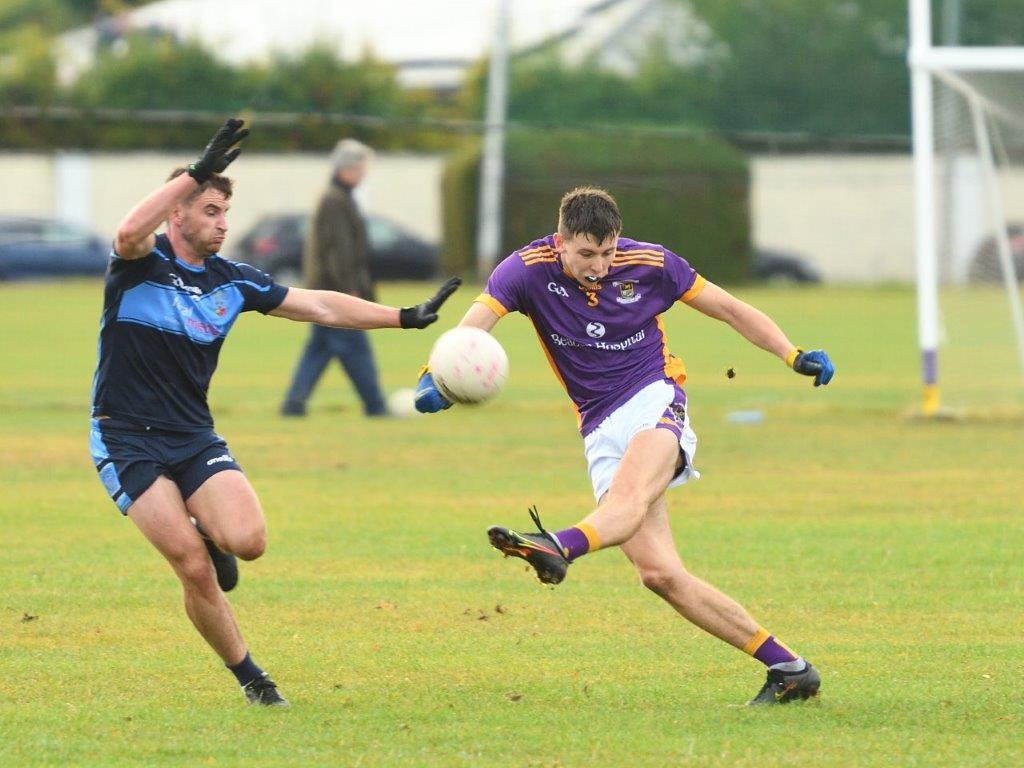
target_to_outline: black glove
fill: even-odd
[[[399,318],[401,328],[412,328],[423,329],[438,320],[437,311],[448,298],[461,284],[461,278],[451,278],[443,285],[431,299],[412,307],[401,308]]]
[[[233,118],[227,120],[221,128],[216,132],[199,157],[195,162],[188,166],[188,173],[197,183],[202,184],[209,180],[213,174],[223,172],[231,162],[237,158],[241,151],[241,147],[231,148],[236,145],[249,134],[249,129],[243,128],[244,120]]]

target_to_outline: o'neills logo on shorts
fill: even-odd
[[[219,456],[211,459],[206,462],[206,466],[210,466],[217,463],[228,462],[233,462],[234,460],[230,455],[226,454]]]

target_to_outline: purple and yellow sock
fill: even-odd
[[[600,539],[595,529],[590,525],[582,522],[578,525],[558,532],[554,534],[562,546],[564,554],[570,562],[583,555],[600,549]]]
[[[764,628],[759,628],[742,649],[769,668],[782,663],[797,661],[799,657],[779,642]]]

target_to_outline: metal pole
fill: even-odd
[[[914,166],[915,174],[915,242],[917,273],[917,299],[919,343],[922,357],[923,411],[927,416],[937,414],[940,405],[937,364],[938,329],[938,274],[936,254],[934,171],[934,138],[932,104],[932,80],[928,70],[914,62],[915,56],[931,48],[931,17],[929,0],[910,0],[910,40]]]
[[[959,148],[954,146],[956,117],[956,106],[953,95],[947,91],[940,95],[938,132],[944,139],[943,145],[942,215],[938,221],[943,233],[941,240],[940,267],[944,268],[945,280],[958,279],[959,275],[955,268],[957,261],[953,246],[957,240],[959,216],[955,215],[953,190],[956,171],[955,163]],[[944,0],[942,18],[942,46],[955,46],[959,45],[961,8],[959,0]]]
[[[480,278],[485,280],[498,260],[501,243],[502,203],[504,175],[504,152],[507,103],[508,55],[508,0],[498,0],[488,76],[485,124],[480,177],[479,212],[479,223],[477,242],[477,271]]]

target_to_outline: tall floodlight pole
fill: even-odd
[[[488,75],[485,126],[480,178],[479,211],[479,224],[477,236],[477,273],[484,280],[498,261],[501,239],[502,205],[504,174],[504,153],[507,104],[508,56],[508,10],[509,0],[498,0]]]
[[[915,243],[917,274],[917,302],[919,343],[922,358],[923,400],[922,408],[925,415],[935,415],[939,412],[940,400],[937,380],[938,362],[937,356],[939,320],[938,299],[938,266],[936,257],[936,225],[935,194],[933,182],[934,144],[931,73],[922,63],[932,46],[931,33],[931,12],[929,0],[909,0],[910,42],[909,60],[911,72],[912,100],[912,130],[915,182]]]

